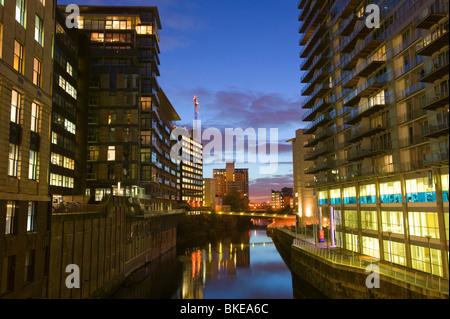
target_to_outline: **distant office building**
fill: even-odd
[[[271,190],[271,206],[273,210],[279,210],[288,207],[288,206],[292,208],[294,203],[293,194],[293,190],[294,189],[285,187],[280,191]]]
[[[213,169],[213,177],[215,181],[216,185],[216,194],[218,197],[222,197],[226,195],[229,190],[236,190],[242,195],[244,199],[249,199],[249,188],[248,173],[248,169],[239,169],[235,168],[234,162],[230,163],[226,163],[226,169]]]
[[[43,298],[47,286],[48,268],[51,201],[48,182],[50,157],[50,136],[52,101],[52,75],[53,65],[52,50],[55,21],[54,16],[54,1],[18,1],[0,1],[0,297],[5,298]]]
[[[314,195],[314,188],[308,187],[314,180],[314,176],[310,173],[313,162],[305,160],[304,157],[308,150],[316,145],[316,140],[314,135],[305,135],[303,129],[298,129],[295,134],[295,138],[288,140],[288,142],[292,143],[293,163],[293,178],[294,186],[293,190],[294,198],[294,207],[296,208],[296,212],[302,220],[301,223],[312,223],[313,216],[317,209],[317,204]],[[316,168],[313,168],[312,171],[313,173]]]
[[[305,160],[314,161],[308,170],[315,179],[309,186],[315,189],[318,207],[324,212],[332,213],[336,226],[336,242],[339,247],[412,269],[448,278],[449,274],[449,200],[449,101],[449,0],[409,1],[405,0],[375,1],[322,1],[302,0],[298,3],[300,27],[300,52],[304,101],[302,107],[306,112],[302,118],[307,123],[304,133],[314,135],[314,140],[308,143],[307,147],[314,145],[313,149],[305,154]],[[381,10],[379,27],[368,28],[366,8],[367,4],[377,4]]]
[[[93,196],[98,201],[103,200],[108,194],[138,197],[145,210],[162,212],[173,209],[179,197],[177,186],[177,166],[170,158],[170,149],[174,142],[169,139],[175,121],[181,120],[158,83],[159,69],[159,44],[158,29],[162,29],[157,7],[140,7],[80,6],[80,17],[78,21],[79,31],[87,36],[90,40],[88,119],[87,142],[87,194]]]
[[[215,180],[211,178],[204,178],[203,181],[203,206],[206,207],[212,207],[214,210],[216,203],[216,192],[215,188],[216,184],[215,185]]]
[[[180,199],[193,207],[201,207],[203,203],[203,145],[193,138],[193,133],[192,129],[189,133],[189,137],[181,135],[182,151],[186,150],[182,155],[182,159],[180,163]]]

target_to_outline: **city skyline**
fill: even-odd
[[[243,167],[249,168],[250,198],[252,202],[270,201],[272,188],[293,187],[291,145],[286,141],[294,136],[295,131],[301,123],[300,71],[298,67],[298,56],[299,52],[297,15],[294,9],[297,1],[266,1],[262,3],[258,1],[206,1],[202,0],[186,1],[173,0],[167,1],[156,0],[145,4],[157,6],[163,20],[160,32],[161,61],[159,81],[181,118],[177,125],[192,127],[194,116],[194,106],[193,97],[197,95],[199,106],[198,119],[202,121],[203,129],[214,127],[224,132],[225,128],[255,128],[278,128],[278,169],[274,175],[259,175],[259,163],[236,163],[237,168]],[[108,1],[94,0],[74,1],[62,0],[57,4],[100,5],[112,6],[124,5],[124,1],[116,0]],[[222,163],[204,164],[204,178],[212,177],[212,169],[222,167],[225,163],[225,159]],[[142,5],[142,1],[132,0],[125,4],[131,6]]]

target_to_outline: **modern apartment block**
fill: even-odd
[[[203,148],[202,144],[195,140],[193,134],[193,130],[189,130],[188,134],[181,135],[182,150],[180,166],[179,173],[180,171],[180,179],[179,183],[180,187],[180,199],[188,204],[192,207],[203,207]]]
[[[293,192],[293,188],[289,188],[285,187],[281,191],[271,190],[271,205],[272,209],[277,210],[279,210],[287,207],[288,205],[291,209],[292,208],[294,204]]]
[[[87,120],[89,61],[87,56],[89,43],[87,38],[79,33],[74,29],[67,28],[65,14],[57,7],[55,11],[56,19],[54,47],[53,96],[51,143],[51,153],[49,187],[50,193],[55,200],[59,197],[84,194],[86,187],[87,130]]]
[[[159,85],[157,79],[159,75],[159,42],[158,29],[162,29],[157,7],[140,7],[80,6],[80,17],[78,21],[78,32],[85,34],[90,40],[89,53],[89,77],[87,157],[87,194],[100,201],[108,194],[130,196],[140,199],[144,209],[148,211],[170,211],[180,197],[176,186],[177,180],[177,166],[170,158],[170,149],[173,144],[169,138],[174,122],[180,119],[169,100]]]
[[[50,219],[49,215],[51,205],[48,186],[48,180],[50,156],[50,134],[52,99],[52,71],[53,67],[52,48],[54,29],[54,2],[41,0],[31,1],[20,0],[14,1],[1,1],[0,2],[0,226],[0,298],[41,298],[45,292],[48,274],[48,266]]]
[[[216,191],[216,196],[221,197],[225,196],[229,190],[235,190],[242,194],[244,199],[248,200],[249,194],[248,169],[235,169],[235,162],[226,163],[226,169],[213,169],[213,177],[216,183],[215,187]]]
[[[215,210],[216,201],[215,197],[216,199],[215,180],[212,178],[204,178],[203,181],[203,206],[206,207],[210,207]]]
[[[415,1],[397,0],[371,1],[350,0],[330,1],[300,0],[298,5],[300,26],[300,52],[304,101],[302,107],[306,111],[302,120],[308,122],[303,133],[315,136],[306,146],[314,148],[306,153],[304,159],[315,162],[307,171],[315,177],[309,185],[316,192],[317,204],[325,214],[334,214],[336,243],[339,247],[408,268],[448,278],[449,248],[449,211],[448,192],[449,186],[448,135],[449,51],[449,28],[448,1],[420,0]],[[380,11],[380,27],[369,28],[365,23],[372,11],[365,12],[368,4],[378,4]]]

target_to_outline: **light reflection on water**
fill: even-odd
[[[159,261],[153,262],[148,265],[145,274],[151,274],[140,282],[135,284],[131,287],[122,287],[112,298],[135,298],[148,299],[167,298],[190,299],[293,299],[292,277],[290,272],[277,251],[270,237],[267,236],[265,229],[252,229],[252,230],[240,232],[238,238],[224,238],[216,244],[209,244],[204,247],[193,248],[178,256],[172,252]]]

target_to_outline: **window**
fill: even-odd
[[[32,251],[27,251],[25,254],[25,273],[24,282],[26,283],[34,281],[35,260],[35,250],[30,250]]]
[[[77,133],[76,132],[76,126],[75,124],[71,122],[66,119],[64,121],[64,126],[67,131],[73,134]]]
[[[345,226],[351,228],[357,229],[358,227],[358,222],[357,211],[355,210],[345,210]]]
[[[99,159],[99,147],[97,146],[90,146],[89,148],[88,157],[88,161],[98,161]]]
[[[108,146],[107,160],[110,161],[115,161],[115,146]]]
[[[16,12],[15,17],[17,22],[19,22],[23,27],[27,27],[25,25],[25,13],[26,11],[25,0],[16,0]]]
[[[441,175],[441,182],[443,194],[443,201],[445,202],[449,202],[449,174],[444,174],[446,175]]]
[[[73,76],[73,69],[72,65],[68,62],[66,64],[66,71],[69,75]]]
[[[341,196],[340,189],[334,189],[330,190],[330,204],[341,204]]]
[[[32,180],[37,181],[38,179],[38,152],[30,150],[29,167],[29,177],[28,175],[29,180]]]
[[[379,241],[378,238],[374,238],[370,237],[362,236],[362,253],[373,257],[378,258],[380,257],[379,245]]]
[[[34,232],[36,229],[36,202],[28,202],[27,222],[27,232]]]
[[[406,180],[406,184],[407,202],[436,202],[436,195],[435,190],[434,183],[429,184],[428,177],[423,177],[421,178]]]
[[[8,235],[15,234],[16,230],[16,203],[15,201],[7,201],[6,210],[6,217],[5,234]]]
[[[17,124],[20,124],[20,119],[21,99],[21,94],[14,90],[12,90],[11,105],[11,112],[10,121]]]
[[[39,105],[33,102],[32,104],[31,111],[31,131],[38,133],[39,133],[39,123],[40,109]]]
[[[9,152],[8,171],[8,176],[17,177],[18,177],[19,156],[19,146],[11,143],[9,143]]]
[[[5,293],[10,292],[14,290],[14,280],[15,276],[16,260],[15,255],[11,255],[13,256],[4,257],[3,260],[3,275],[2,280],[1,293]]]
[[[400,203],[402,202],[401,195],[401,185],[400,181],[394,181],[396,182],[380,183],[380,197],[381,203]]]
[[[42,47],[43,45],[43,21],[37,14],[35,17],[35,39]]]
[[[327,205],[328,203],[328,196],[327,191],[319,191],[318,194],[319,201],[319,205]]]
[[[378,230],[378,226],[377,221],[378,220],[376,211],[361,211],[361,227],[362,229],[373,230]]]
[[[358,252],[358,243],[359,245],[358,235],[356,234],[347,233],[345,234],[346,240],[346,249],[352,251]]]
[[[413,245],[411,245],[411,258],[412,268],[429,273],[431,273],[430,266],[430,262],[431,260],[432,273],[435,275],[442,276],[442,267],[441,254],[440,250],[431,248],[431,257],[430,255],[430,251],[429,247],[425,247]]]
[[[382,231],[385,232],[390,232],[402,234],[404,233],[403,220],[403,213],[400,211],[382,211]]]
[[[344,204],[356,204],[356,188],[354,187],[347,187],[349,188],[344,188],[343,193],[344,200]]]
[[[431,236],[434,238],[439,238],[439,229],[438,218],[437,213],[433,212],[409,212],[408,215],[409,225],[410,231],[410,235],[425,237],[426,236]]]
[[[19,72],[21,74],[23,74],[24,70],[23,71],[24,52],[24,50],[23,45],[16,40],[14,46],[14,62],[13,66],[15,70]]]
[[[405,245],[406,244],[397,242],[386,240],[383,241],[384,255],[384,260],[390,262],[406,266],[406,260]]]
[[[33,73],[33,84],[39,87],[41,87],[41,63],[35,56],[34,60]]]
[[[361,204],[370,203],[376,203],[376,195],[375,184],[371,184],[369,185],[364,185],[360,186],[360,202]]]

